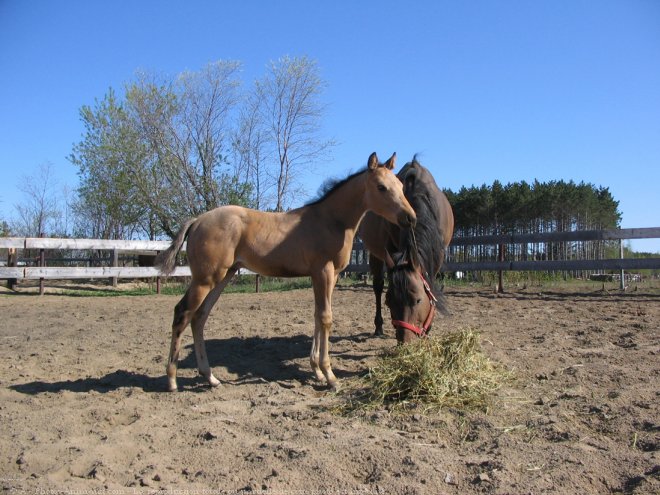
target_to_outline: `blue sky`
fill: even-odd
[[[660,227],[660,2],[655,0],[461,1],[221,1],[90,1],[0,0],[0,218],[10,217],[22,194],[16,189],[22,175],[36,172],[40,164],[51,162],[61,185],[77,186],[76,170],[66,159],[84,131],[77,112],[81,106],[102,98],[111,86],[120,93],[139,68],[171,75],[221,59],[242,61],[244,82],[263,76],[267,62],[286,56],[306,55],[318,61],[322,78],[326,81],[324,135],[339,142],[331,158],[305,180],[312,195],[326,176],[340,177],[364,165],[372,150],[384,158],[396,151],[402,165],[417,151],[440,185],[454,189],[482,183],[563,179],[588,182],[609,187],[623,214],[622,227]],[[660,240],[633,242],[634,249],[660,251]]]

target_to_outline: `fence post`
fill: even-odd
[[[255,292],[258,293],[260,292],[260,275],[258,274],[256,274],[255,280],[256,278],[255,285]]]
[[[45,267],[46,263],[45,262],[45,249],[41,248],[39,252],[39,266],[41,267]],[[40,295],[44,295],[45,291],[45,288],[44,277],[40,278],[39,287],[39,291]],[[45,233],[41,233],[40,236],[41,238],[45,237]]]
[[[158,295],[162,294],[161,293],[161,277],[159,274],[156,278],[156,290]],[[161,251],[156,251],[156,255],[157,257],[160,252]]]
[[[620,274],[620,290],[625,291],[625,272],[622,268]],[[620,259],[624,259],[624,248],[623,239],[620,239],[619,241],[620,255]]]
[[[112,253],[112,267],[118,267],[118,250],[113,248]],[[111,279],[112,286],[116,288],[118,284],[118,278],[114,275]]]
[[[7,267],[17,267],[17,263],[18,259],[17,250],[16,248],[8,248],[8,252]],[[17,278],[8,279],[7,286],[9,290],[14,290],[18,282]]]
[[[498,283],[497,292],[500,293],[504,293],[503,284],[503,271],[499,269],[498,276]],[[505,261],[504,260],[504,251],[505,245],[500,243],[499,247],[499,251],[498,260],[501,262]]]

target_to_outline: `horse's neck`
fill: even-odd
[[[364,173],[356,176],[351,180],[342,185],[340,189],[333,192],[319,202],[309,207],[316,209],[317,213],[331,222],[336,226],[342,226],[344,230],[350,231],[354,234],[358,227],[360,222],[367,210],[364,198],[366,187],[365,183],[366,178]]]

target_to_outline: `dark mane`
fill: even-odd
[[[403,263],[400,268],[396,267],[389,274],[389,278],[391,297],[406,297],[402,295],[407,293],[407,280],[412,270],[413,256],[417,256],[418,261],[424,275],[438,299],[438,308],[444,311],[444,299],[436,286],[433,274],[437,273],[444,259],[445,249],[443,240],[438,228],[440,217],[439,205],[435,202],[435,191],[431,190],[428,183],[420,178],[420,174],[427,172],[417,160],[416,154],[412,161],[406,164],[397,175],[403,184],[406,197],[416,213],[417,219],[413,234],[410,229],[401,229],[399,240],[399,249],[401,253],[398,257]]]
[[[364,170],[356,172],[343,179],[327,179],[320,187],[316,198],[305,204],[305,206],[311,206],[320,203],[348,182],[358,175],[362,174],[364,171]]]
[[[444,259],[444,245],[442,237],[437,227],[440,220],[439,206],[434,199],[435,191],[431,190],[426,182],[420,178],[420,174],[426,171],[417,160],[416,154],[412,161],[406,164],[398,175],[404,187],[406,197],[417,214],[417,222],[414,229],[414,237],[409,229],[402,229],[399,244],[402,251],[412,253],[416,250],[419,254],[419,261],[424,271],[435,274],[438,270],[438,260]]]

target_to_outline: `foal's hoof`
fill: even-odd
[[[340,386],[339,381],[335,380],[336,381],[328,382],[328,387],[329,391],[334,392],[340,391],[339,390]]]
[[[221,383],[219,380],[212,375],[209,378],[208,376],[208,381],[209,385],[213,388],[218,387]]]

